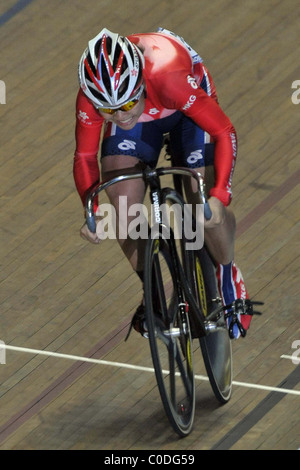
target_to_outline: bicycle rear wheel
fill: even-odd
[[[191,313],[190,320],[193,337],[199,337],[201,350],[206,370],[213,392],[220,403],[225,403],[230,399],[232,390],[232,355],[231,342],[228,333],[223,314],[219,314],[220,311],[218,302],[215,300],[218,296],[215,268],[209,255],[204,245],[200,250],[188,249],[191,241],[185,238],[184,216],[184,201],[178,192],[168,188],[163,191],[163,199],[166,204],[182,209],[177,212],[173,211],[181,234],[179,251],[181,256],[181,262],[192,294],[196,302],[196,306]],[[205,324],[207,326],[211,321],[213,328],[204,332]],[[210,322],[206,319],[215,311],[216,313],[215,317],[210,318]],[[196,233],[196,223],[193,219],[193,232]],[[199,227],[197,232],[201,233],[201,228]],[[195,303],[190,302],[192,306]],[[187,298],[191,301],[190,297]]]
[[[178,283],[178,273],[169,249],[169,245],[158,230],[148,241],[145,255],[144,282],[146,310],[146,321],[152,358],[159,390],[165,411],[174,430],[182,437],[187,436],[190,432],[193,425],[195,409],[195,390],[191,333],[188,316],[185,305],[183,305]]]
[[[232,389],[232,353],[231,342],[228,333],[223,314],[220,315],[220,307],[214,299],[218,296],[214,264],[204,247],[202,250],[189,253],[190,261],[189,263],[192,268],[193,290],[200,310],[204,315],[204,323],[208,324],[212,323],[212,328],[208,330],[206,335],[199,338],[203,359],[210,383],[214,393],[219,402],[224,404],[230,400]],[[205,321],[208,316],[210,316],[210,322]],[[216,311],[215,318],[211,313]]]

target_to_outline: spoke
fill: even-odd
[[[187,374],[186,366],[188,369],[189,365],[186,358],[185,360],[186,368],[178,347],[177,348],[176,361],[178,366],[182,381],[183,384],[188,395],[192,393],[191,381],[188,372]]]
[[[174,409],[176,410],[176,382],[175,373],[176,375],[175,366],[175,362],[174,345],[172,340],[169,345],[172,346],[168,348],[169,350],[169,368],[170,372],[169,379],[170,381],[171,399],[173,406]]]
[[[187,396],[189,396],[192,392],[192,385],[189,372],[188,374],[189,365],[187,359],[183,359],[180,350],[181,346],[177,342],[176,340],[171,340],[168,347],[169,359],[169,366],[170,378],[169,376],[171,391],[172,400],[174,408],[177,405],[176,400],[176,393],[175,391],[176,387],[176,383],[175,376],[180,377],[185,389]],[[178,373],[176,370],[176,363],[178,367]]]
[[[161,271],[161,266],[159,261],[158,254],[154,254],[154,268],[155,276],[157,284],[157,288],[159,300],[161,311],[161,313],[164,319],[168,319],[167,310],[167,304],[164,285],[163,278]]]

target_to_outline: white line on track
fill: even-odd
[[[98,364],[99,365],[105,365],[109,366],[154,373],[154,369],[153,368],[129,364],[117,362],[103,360],[73,355],[64,354],[50,351],[33,349],[14,346],[4,344],[0,342],[0,352],[2,348],[3,349],[32,354],[37,355],[41,355],[76,361]],[[271,391],[288,394],[299,395],[300,397],[300,391],[269,386],[248,383],[236,381],[232,381],[233,385],[249,388],[252,388],[267,391]],[[196,380],[200,380],[209,381],[208,377],[201,375],[195,375]],[[282,358],[287,358],[292,359],[292,357],[283,355]],[[170,372],[165,370],[164,373],[168,374]]]
[[[300,364],[300,358],[298,357],[287,355],[281,355],[280,357],[284,359],[288,359],[292,361],[294,365]]]

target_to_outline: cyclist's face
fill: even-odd
[[[99,109],[99,113],[103,116],[105,120],[112,122],[121,128],[125,130],[129,130],[133,128],[136,124],[139,118],[142,114],[144,110],[145,106],[145,99],[143,94],[137,103],[130,111],[125,111],[119,110],[113,114],[102,113]]]

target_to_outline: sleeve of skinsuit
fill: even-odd
[[[218,198],[226,206],[230,203],[232,194],[231,189],[231,182],[236,158],[237,148],[237,141],[235,129],[229,119],[216,101],[205,93],[205,91],[198,87],[195,81],[191,75],[181,70],[171,74],[167,73],[164,78],[164,87],[161,88],[163,96],[162,98],[167,106],[179,109],[190,118],[205,131],[211,135],[215,143],[215,186],[210,190],[210,195]]]
[[[101,132],[104,120],[99,114],[94,107],[84,95],[81,89],[77,95],[76,106],[76,127],[75,131],[76,143],[73,165],[73,172],[76,188],[84,206],[86,195],[92,186],[99,182],[100,177],[100,173],[98,161],[98,154],[100,142]],[[95,201],[95,209],[96,209],[98,201]]]

